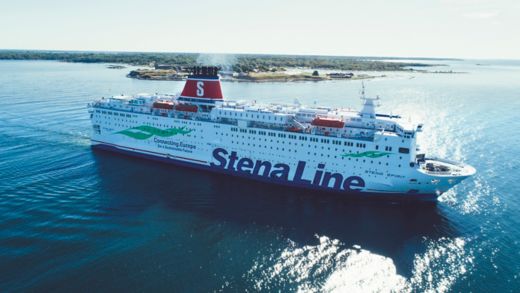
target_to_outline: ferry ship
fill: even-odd
[[[217,67],[195,67],[188,77],[181,93],[176,95],[142,94],[131,96],[123,95],[100,99],[88,105],[93,129],[91,140],[94,147],[206,170],[289,186],[363,196],[382,195],[403,198],[432,200],[475,173],[475,169],[468,165],[443,159],[427,157],[420,149],[416,137],[422,130],[422,124],[412,125],[397,115],[375,113],[379,98],[366,97],[363,90],[361,95],[362,107],[359,112],[351,109],[291,104],[263,104],[255,102],[232,101],[224,99]]]

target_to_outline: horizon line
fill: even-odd
[[[315,54],[277,53],[234,53],[212,52],[201,52],[171,51],[138,51],[126,50],[122,51],[116,50],[76,50],[54,49],[1,49],[0,47],[0,51],[28,51],[51,52],[60,52],[83,53],[87,52],[104,53],[148,53],[171,54],[196,54],[219,55],[260,55],[289,56],[301,56],[324,57],[345,57],[368,58],[384,58],[409,59],[413,58],[418,59],[436,59],[445,60],[449,59],[460,60],[464,60],[464,58],[450,57],[423,57],[401,56],[387,56],[365,55],[341,55]]]
[[[146,53],[169,54],[194,54],[205,55],[203,54],[212,55],[241,55],[245,56],[250,55],[279,56],[326,57],[335,57],[358,58],[378,58],[401,59],[445,60],[463,61],[466,60],[520,60],[520,58],[502,58],[498,57],[488,58],[458,57],[430,57],[408,56],[396,56],[356,55],[338,55],[320,54],[318,53],[314,54],[292,53],[242,53],[204,52],[193,52],[171,51],[142,51],[122,50],[124,51],[116,50],[79,50],[71,49],[73,50],[61,49],[31,49],[9,48],[0,48],[0,51],[25,51],[66,53],[64,52],[73,53],[130,53]]]

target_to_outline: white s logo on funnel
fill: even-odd
[[[204,82],[200,81],[198,81],[197,84],[197,96],[204,96],[204,90],[203,85],[204,87]]]

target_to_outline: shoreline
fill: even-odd
[[[302,68],[296,71],[292,68],[286,68],[283,72],[291,71],[293,73],[267,72],[243,73],[239,75],[235,72],[233,75],[227,74],[221,76],[221,81],[226,82],[250,82],[255,83],[278,82],[301,82],[340,81],[365,80],[379,78],[385,78],[389,76],[383,72],[426,74],[464,74],[469,72],[462,72],[450,70],[437,70],[433,71],[412,69],[399,71],[375,71],[369,74],[365,71],[359,72],[331,72],[315,75],[308,73],[314,69]],[[154,69],[153,68],[145,69],[141,68],[130,71],[125,77],[139,80],[160,81],[185,81],[190,73],[184,72],[178,72],[174,70]],[[331,71],[324,69],[317,69],[316,72],[322,71]],[[375,74],[376,72],[382,74]]]
[[[327,73],[320,75],[314,75],[304,71],[309,69],[304,69],[290,74],[284,73],[261,72],[259,73],[246,73],[232,75],[226,74],[221,77],[221,81],[226,82],[251,82],[255,83],[274,82],[304,82],[308,81],[317,82],[321,81],[354,80],[362,80],[387,77],[387,74],[376,75],[372,75],[364,73],[355,73],[351,72],[347,73],[341,72]],[[183,72],[178,72],[174,70],[155,69],[149,68],[151,69],[138,69],[130,71],[125,77],[139,80],[160,81],[185,81],[189,73]],[[335,77],[340,73],[341,77]]]

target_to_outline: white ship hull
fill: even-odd
[[[386,195],[407,198],[432,200],[468,176],[437,176],[423,173],[415,163],[411,167],[408,155],[390,152],[372,152],[363,150],[373,149],[376,142],[364,141],[364,147],[361,152],[357,146],[360,141],[341,138],[327,137],[328,143],[322,142],[323,136],[294,133],[290,139],[286,131],[244,128],[218,123],[188,120],[122,111],[96,109],[93,113],[92,122],[99,127],[92,136],[92,145],[96,147],[149,158],[171,163],[278,184],[310,189],[359,195]],[[311,143],[309,137],[315,137],[317,141]],[[307,140],[299,139],[306,135]]]

